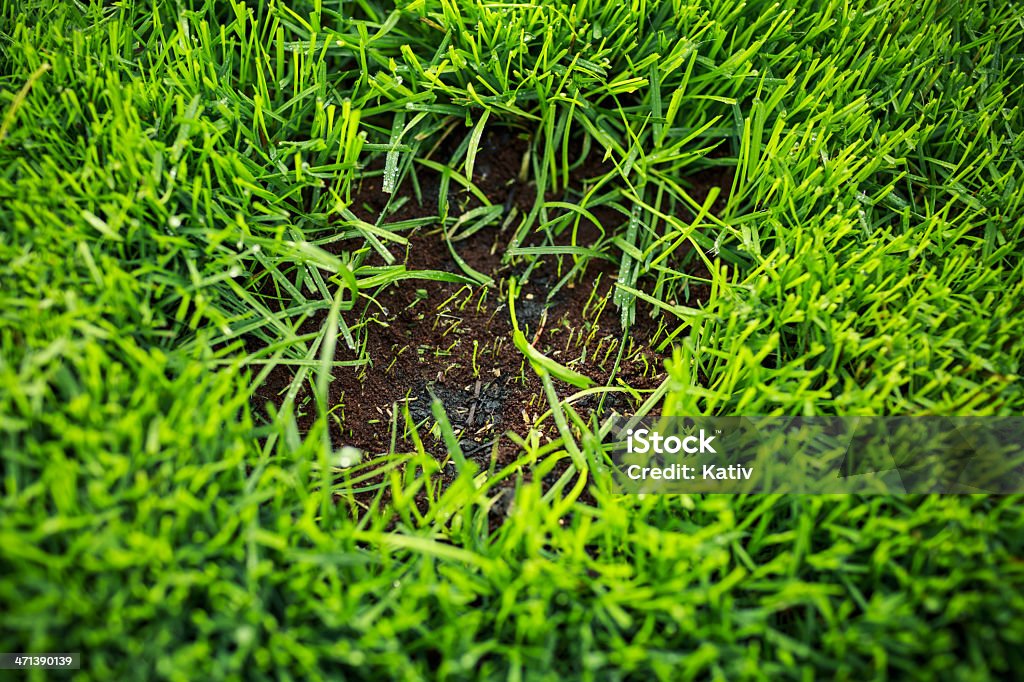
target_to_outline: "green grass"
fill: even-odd
[[[1024,319],[1024,109],[1024,14],[1013,2],[636,2],[621,3],[289,2],[50,3],[21,0],[0,7],[0,651],[81,651],[83,679],[309,678],[622,679],[1005,678],[1024,663],[1024,516],[1019,497],[612,496],[594,468],[604,424],[572,407],[575,371],[516,337],[502,352],[519,353],[541,373],[555,441],[527,434],[514,464],[482,470],[463,458],[442,410],[436,425],[460,474],[452,484],[414,431],[414,448],[341,469],[325,429],[332,409],[325,398],[337,347],[362,348],[366,322],[345,323],[389,286],[416,286],[419,278],[478,284],[487,276],[463,261],[461,274],[408,272],[401,258],[412,230],[430,223],[449,236],[498,228],[504,217],[482,196],[480,212],[457,218],[446,204],[448,186],[469,194],[484,132],[500,125],[531,135],[527,176],[539,188],[532,208],[512,215],[509,259],[527,267],[540,255],[563,253],[565,283],[593,258],[612,258],[620,271],[614,302],[625,342],[639,315],[657,314],[668,377],[640,408],[674,414],[1021,414]],[[358,219],[349,206],[362,174],[382,174],[387,188],[422,190],[417,175],[430,168],[442,171],[440,214],[427,221],[395,221],[398,191],[375,224]],[[282,364],[296,372],[288,397],[268,422],[253,416],[250,393]],[[597,246],[565,237],[598,208],[617,214]],[[733,168],[722,209],[698,198],[693,179]],[[577,146],[610,169],[584,185],[571,181]],[[573,464],[550,490],[537,481],[568,459]],[[296,427],[296,409],[311,409],[318,417],[306,435]],[[353,362],[377,372],[389,361],[363,355]],[[457,142],[453,158],[435,150],[443,135]],[[699,283],[712,287],[706,303],[690,295]],[[310,333],[302,324],[320,314],[328,321]],[[303,385],[315,403],[295,405]],[[711,277],[690,275],[700,260]]]

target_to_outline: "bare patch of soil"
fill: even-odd
[[[403,413],[406,407],[427,449],[441,457],[446,450],[434,426],[431,403],[435,397],[442,403],[465,455],[483,467],[506,464],[518,451],[506,433],[526,434],[549,408],[539,378],[512,343],[512,326],[508,302],[508,279],[525,275],[526,258],[502,262],[517,220],[502,220],[452,244],[461,258],[475,270],[494,279],[490,287],[411,279],[399,282],[360,300],[344,317],[360,341],[355,351],[338,339],[338,361],[367,360],[362,366],[336,368],[329,389],[333,444],[356,446],[372,458],[393,450],[412,451]],[[573,255],[545,255],[530,271],[516,302],[516,316],[528,339],[543,353],[602,384],[625,385],[633,390],[583,398],[573,404],[585,416],[596,409],[627,411],[636,407],[636,397],[657,387],[664,377],[663,359],[651,350],[666,331],[641,301],[635,323],[624,339],[612,297],[618,266],[607,260],[593,258],[567,282],[562,280],[575,264]],[[520,180],[528,142],[510,131],[499,129],[484,136],[474,168],[474,184],[505,214],[530,211],[537,193],[532,183]],[[463,273],[449,251],[440,224],[426,224],[404,233],[410,241],[404,253],[391,249],[409,271],[434,270]],[[415,168],[421,202],[408,180],[397,191],[406,201],[386,217],[387,223],[437,216],[441,175],[424,167]],[[367,175],[358,188],[351,208],[360,218],[374,223],[389,202],[378,175]],[[593,213],[602,226],[582,220],[575,245],[588,247],[600,242],[603,233],[614,234],[627,218],[613,208],[601,207]],[[279,366],[255,392],[254,403],[281,402],[291,380],[291,371]],[[453,182],[448,191],[449,215],[457,217],[482,204]],[[572,171],[570,185],[578,188],[607,171],[591,154]],[[306,390],[296,406],[299,428],[306,431],[317,414]],[[715,172],[702,179],[692,191],[701,200],[711,185],[728,187],[726,175]],[[691,284],[689,306],[707,299],[707,286]],[[363,240],[337,241],[329,247],[337,252],[363,247]],[[306,322],[307,331],[318,329],[326,316],[322,314]],[[557,383],[559,397],[566,398],[578,389]],[[569,244],[568,229],[554,243]],[[554,436],[549,427],[540,427],[545,438]],[[708,276],[698,265],[695,275]],[[621,350],[621,363],[612,377]]]

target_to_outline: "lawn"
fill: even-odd
[[[0,652],[81,652],[79,671],[10,673],[28,679],[768,679],[1008,679],[1024,666],[1024,508],[1021,496],[620,495],[602,484],[601,453],[611,415],[1022,415],[1024,402],[1024,6],[1007,1],[498,2],[431,0],[60,2],[5,0],[0,14]]]

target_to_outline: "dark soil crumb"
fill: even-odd
[[[361,299],[344,317],[359,342],[353,351],[339,338],[338,361],[368,360],[364,365],[335,368],[329,391],[334,446],[355,445],[371,459],[391,451],[413,451],[413,441],[407,436],[405,407],[426,449],[440,457],[447,452],[431,412],[432,399],[440,399],[465,456],[484,468],[509,464],[519,451],[507,433],[526,434],[533,426],[542,429],[543,439],[556,437],[549,421],[537,423],[549,407],[539,378],[513,344],[508,291],[508,278],[528,275],[515,304],[519,325],[537,350],[604,385],[623,383],[642,394],[656,388],[664,378],[663,358],[651,350],[667,331],[640,302],[634,324],[624,341],[612,294],[618,268],[608,260],[592,259],[568,281],[562,280],[575,264],[571,255],[545,256],[526,273],[524,263],[502,263],[517,220],[500,220],[452,244],[461,258],[475,270],[494,279],[490,287],[408,279]],[[499,130],[484,136],[474,168],[474,182],[503,213],[531,210],[536,195],[534,186],[519,179],[529,144],[511,131]],[[404,253],[391,249],[409,271],[430,270],[463,273],[449,251],[439,224],[425,224],[403,233],[410,241]],[[426,168],[416,167],[421,203],[408,180],[397,190],[400,206],[386,217],[388,223],[438,215],[439,174]],[[351,209],[360,218],[374,223],[389,202],[378,175],[366,175],[356,191]],[[590,247],[626,220],[618,211],[603,206],[593,212],[604,227],[581,220],[575,244]],[[579,399],[573,405],[585,419],[600,406],[603,412],[628,411],[637,405],[626,391]],[[293,375],[287,367],[277,367],[254,395],[257,406],[269,401],[280,404]],[[453,183],[447,194],[449,215],[456,218],[482,204]],[[570,184],[577,187],[606,172],[592,153],[571,172]],[[306,431],[317,415],[306,389],[296,402],[299,428]],[[701,201],[712,184],[722,186],[732,179],[716,173],[692,189]],[[690,306],[707,299],[709,289],[700,283],[689,286]],[[362,240],[339,240],[326,247],[337,252],[363,247]],[[304,331],[319,330],[326,314],[307,320]],[[556,381],[559,396],[564,399],[578,390]],[[551,237],[555,244],[569,244],[569,229]],[[611,377],[622,343],[626,344],[617,373]],[[707,277],[707,271],[691,265],[689,269],[698,277]],[[563,466],[548,475],[552,482],[565,470]],[[544,236],[537,230],[536,245]]]

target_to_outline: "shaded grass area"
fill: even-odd
[[[407,420],[410,448],[342,468],[330,391],[341,371],[379,371],[380,359],[363,354],[370,314],[396,289],[486,285],[492,274],[456,258],[466,231],[509,234],[501,264],[519,281],[556,257],[577,275],[611,259],[620,349],[639,326],[662,330],[649,351],[665,356],[665,378],[636,408],[675,414],[1016,414],[1024,408],[1019,372],[1024,350],[1022,32],[1020,8],[1009,2],[919,3],[561,3],[539,6],[477,3],[186,3],[54,4],[23,1],[0,8],[0,448],[4,494],[0,516],[0,651],[82,651],[82,678],[309,677],[580,678],[990,678],[1019,669],[1024,642],[1024,520],[1018,498],[614,497],[599,483],[601,420],[567,399],[589,384],[551,349],[510,334],[504,350],[535,376],[544,411],[504,460],[468,458],[440,400],[425,423],[445,444],[439,460]],[[525,145],[511,203],[483,193],[491,130],[512,129]],[[425,233],[443,241],[456,266],[425,271],[404,255]],[[254,416],[251,398],[282,367],[292,375],[280,401]],[[484,288],[524,311],[527,290],[506,279]],[[362,183],[379,181],[380,198],[359,202]],[[589,222],[601,227],[600,239],[582,239]]]

